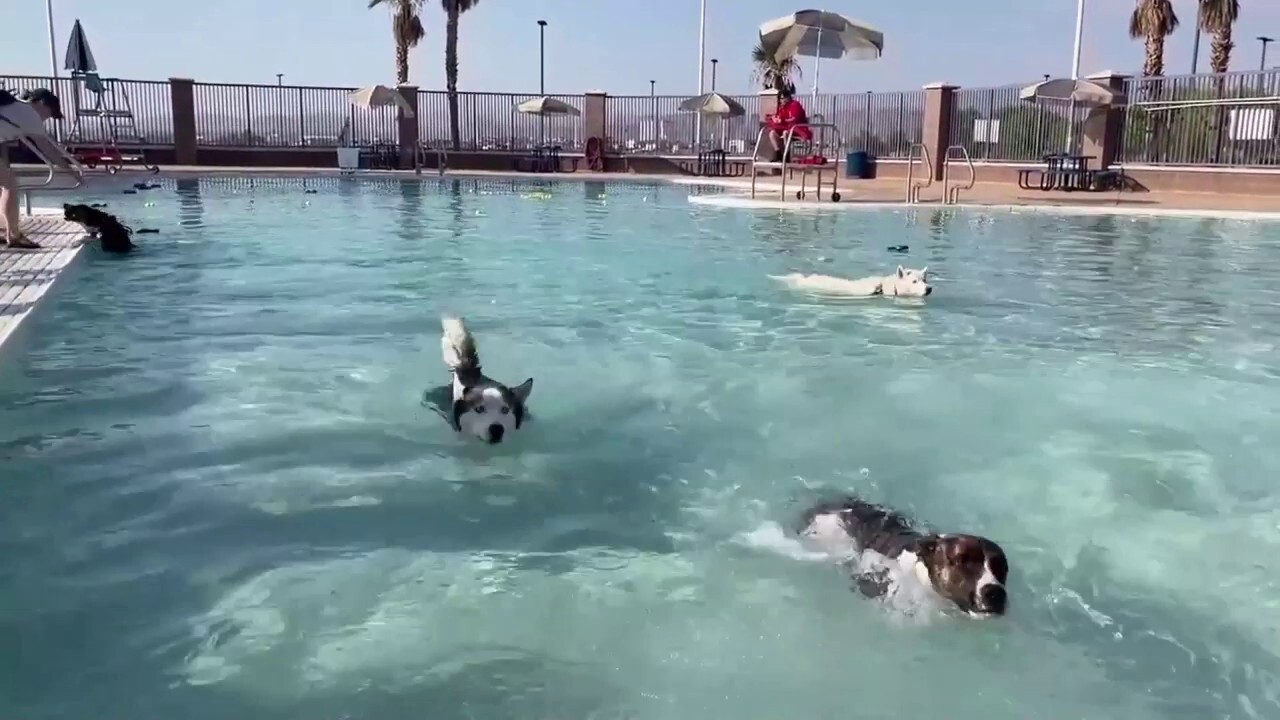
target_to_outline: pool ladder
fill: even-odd
[[[906,196],[905,203],[910,204],[915,204],[919,202],[920,191],[924,188],[931,186],[933,182],[933,166],[928,149],[923,143],[914,143],[909,146],[907,161],[908,167],[906,182]],[[916,159],[919,160],[926,173],[923,181],[916,181],[915,176]]]
[[[436,161],[436,168],[440,176],[444,175],[447,168],[448,160],[447,150],[442,147],[431,147],[425,144],[419,144],[414,159],[414,170],[416,174],[420,174],[424,168],[426,158],[428,153],[434,153]]]
[[[976,169],[966,148],[961,145],[952,145],[947,148],[944,158],[943,177],[943,203],[950,205],[957,204],[961,192],[973,188],[976,183]],[[953,159],[963,160],[969,172],[967,184],[960,184],[952,185],[950,174]],[[955,151],[959,151],[959,155],[955,155]]]

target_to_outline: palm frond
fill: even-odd
[[[1212,34],[1230,30],[1238,19],[1240,9],[1238,0],[1199,0],[1198,7],[1198,24],[1201,29]]]

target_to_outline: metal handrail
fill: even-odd
[[[920,189],[931,186],[933,182],[933,167],[927,146],[922,143],[913,143],[909,147],[907,160],[909,165],[906,179],[906,203],[915,204],[919,202]],[[914,182],[914,169],[917,156],[915,152],[918,147],[920,151],[919,159],[928,171],[926,178],[923,182],[918,183]]]
[[[814,122],[801,123],[813,134],[815,139],[809,142],[821,150],[831,146],[836,156],[830,165],[809,165],[785,162],[790,157],[797,127],[788,128],[783,137],[783,162],[760,161],[760,151],[765,133],[771,129],[766,125],[762,125],[758,131],[752,157],[751,197],[755,198],[758,173],[757,166],[763,164],[771,169],[777,167],[783,171],[780,188],[780,196],[785,200],[788,171],[801,170],[801,194],[805,192],[804,173],[829,171],[833,173],[832,193],[835,200],[839,199],[835,178],[839,176],[839,152],[844,146],[841,131],[837,124],[824,122]],[[818,174],[818,192],[821,192],[821,175]],[[831,131],[833,137],[828,141],[826,131]]]
[[[33,189],[50,187],[55,176],[56,164],[40,150],[38,146],[23,135],[17,139],[23,145],[47,167],[48,171],[43,181],[38,184],[23,184],[20,180],[17,189],[22,195],[22,203],[26,215],[30,216],[33,212],[31,197]],[[83,183],[84,168],[80,164],[76,158],[51,140],[50,142],[60,154],[76,171],[72,173],[76,181],[71,186],[58,189],[69,190],[79,188]]]
[[[422,166],[427,150],[433,150],[436,156],[438,175],[443,176],[447,167],[448,158],[448,154],[446,149],[442,147],[430,147],[424,144],[419,144],[415,153],[414,162],[414,170],[416,174],[421,174]]]
[[[974,187],[976,183],[976,169],[966,148],[962,145],[952,145],[947,148],[944,158],[943,179],[943,195],[945,204],[954,204],[958,202],[960,192]],[[953,187],[950,184],[950,168],[954,150],[959,150],[961,154],[959,158],[964,160],[969,171],[969,179],[968,184],[963,186],[957,185]]]

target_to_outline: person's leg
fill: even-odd
[[[20,227],[18,179],[8,160],[7,149],[0,145],[0,218],[3,222],[4,240],[10,247],[26,249],[38,248],[39,245],[31,241],[21,234]]]
[[[775,162],[781,161],[783,146],[783,141],[781,135],[775,130],[770,129],[768,133],[768,137],[772,151],[771,160]]]

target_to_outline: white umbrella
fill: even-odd
[[[355,106],[366,108],[376,108],[393,106],[399,109],[408,119],[415,116],[413,109],[398,90],[382,85],[373,85],[353,91],[349,97],[350,103]]]
[[[694,112],[704,115],[727,117],[740,117],[746,114],[745,108],[734,99],[716,92],[712,92],[683,100],[679,106],[679,110],[683,112]]]
[[[581,112],[577,108],[562,101],[548,97],[538,97],[520,103],[516,106],[516,110],[522,113],[543,116],[551,115],[568,116],[580,116]]]
[[[821,58],[834,59],[873,60],[881,57],[884,47],[884,33],[865,24],[836,13],[814,10],[803,10],[762,24],[759,29],[761,45],[777,59],[798,56],[815,58],[814,94],[817,95]]]
[[[1125,97],[1123,93],[1097,83],[1085,80],[1074,80],[1069,78],[1050,79],[1024,88],[1020,92],[1020,100],[1034,102],[1043,100],[1078,103],[1097,106],[1110,105],[1125,101]]]
[[[70,35],[64,62],[64,69],[81,74],[96,72],[98,68],[80,21],[76,19]]]

